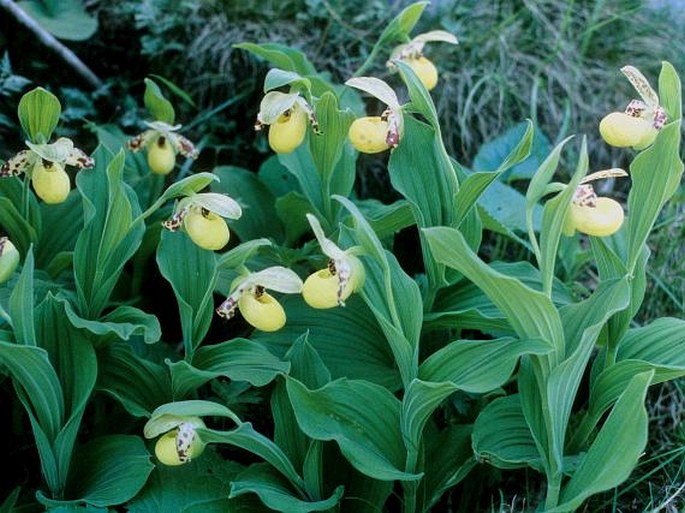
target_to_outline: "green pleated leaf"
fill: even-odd
[[[66,315],[66,302],[48,294],[47,298],[37,307],[35,315],[36,325],[36,340],[38,345],[46,350],[60,381],[64,399],[66,421],[54,441],[54,447],[60,479],[62,486],[66,483],[71,464],[74,445],[87,404],[95,385],[97,374],[97,362],[95,352],[88,339],[71,324]]]
[[[455,218],[454,198],[458,187],[456,176],[451,163],[446,156],[439,133],[433,128],[409,116],[405,116],[404,133],[399,146],[392,151],[388,164],[388,169],[392,186],[411,203],[416,223],[420,228],[436,226],[451,226]],[[435,278],[437,285],[444,285],[441,280],[445,269],[441,269],[424,249],[423,255],[424,265],[429,275]]]
[[[407,473],[401,470],[404,466],[405,455],[400,428],[400,402],[386,389],[368,382],[343,379],[332,382],[318,390],[309,390],[297,380],[291,378],[287,379],[287,390],[300,427],[307,435],[317,440],[335,440],[346,458],[357,470],[371,477],[382,480],[419,480],[420,475]]]
[[[476,464],[471,447],[471,426],[451,425],[441,431],[430,430],[425,438],[425,462],[424,477],[420,482],[417,495],[419,499],[419,511],[426,513],[437,503],[444,493],[464,479]]]
[[[38,241],[38,235],[35,228],[28,223],[25,218],[9,198],[5,197],[0,197],[0,222],[10,239],[17,248],[21,254],[25,255],[32,243]],[[0,180],[0,193],[5,194],[6,188],[5,186],[14,182],[20,186],[21,182],[17,180],[7,179]],[[37,218],[32,216],[32,220]]]
[[[391,237],[401,230],[407,227],[412,226],[415,222],[410,203],[404,200],[399,200],[391,204],[386,205],[375,199],[366,199],[355,202],[360,210],[367,219],[371,227],[381,240]]]
[[[40,239],[36,245],[36,267],[50,270],[50,265],[55,259],[57,254],[64,252],[73,252],[75,245],[83,224],[83,210],[81,206],[81,198],[79,194],[71,193],[64,202],[54,205],[40,204],[42,222]]]
[[[528,226],[526,219],[526,197],[514,188],[499,181],[494,181],[481,195],[478,202],[478,207],[484,222],[485,228],[507,236],[527,247],[528,243],[525,239],[520,238],[518,234],[526,231]],[[543,209],[538,203],[531,206],[532,217],[531,221],[534,230],[539,231],[541,226]]]
[[[131,499],[141,490],[154,467],[141,437],[126,435],[111,435],[96,439],[79,448],[74,461],[67,491],[68,496],[96,506],[106,507],[121,504]]]
[[[307,333],[294,342],[292,346],[285,356],[286,360],[291,362],[290,376],[296,379],[311,389],[319,388],[331,381],[331,374],[317,350],[308,340],[308,335]]]
[[[311,213],[314,209],[309,201],[305,196],[298,192],[290,192],[276,199],[275,208],[278,218],[284,226],[285,236],[285,245],[291,247],[296,246],[299,239],[312,229],[306,219],[306,213]]]
[[[228,500],[228,484],[245,468],[237,463],[223,459],[212,450],[206,450],[201,456],[181,466],[171,467],[163,465],[157,465],[150,475],[143,489],[126,506],[128,513],[187,513],[192,510],[201,513],[240,513],[261,512],[261,509],[247,509],[245,500]]]
[[[217,269],[232,269],[244,265],[246,261],[258,252],[262,247],[271,246],[272,243],[268,239],[262,238],[244,242],[227,252],[220,255],[217,259]]]
[[[661,318],[646,326],[629,330],[620,342],[615,363],[599,374],[591,389],[590,406],[582,427],[588,433],[596,424],[604,413],[620,396],[635,375],[653,370],[652,385],[685,376],[685,321],[673,318]]]
[[[548,511],[556,513],[573,511],[579,507],[586,498],[596,493],[613,488],[621,483],[630,475],[645,447],[647,440],[648,417],[644,404],[646,392],[654,373],[650,371],[635,376],[624,390],[602,428],[567,485],[563,487],[559,506]]]
[[[587,173],[589,162],[587,151],[587,140],[584,136],[577,167],[566,189],[559,193],[553,198],[546,202],[543,210],[542,225],[540,231],[540,253],[538,263],[543,281],[543,290],[549,295],[554,277],[554,270],[562,231],[566,217],[570,209],[573,196],[581,180]]]
[[[98,27],[97,19],[89,15],[80,0],[61,0],[57,1],[23,0],[17,3],[24,10],[44,28],[57,38],[70,41],[83,41],[89,39],[96,31]]]
[[[462,183],[459,191],[454,198],[457,211],[455,217],[455,225],[458,226],[466,217],[471,209],[490,184],[512,168],[516,168],[522,161],[526,161],[530,154],[534,136],[533,124],[529,120],[519,125],[491,143],[493,146],[484,145],[480,150],[474,161],[474,169],[492,169],[492,172],[477,172],[469,175],[467,179]],[[520,127],[525,127],[521,135]],[[503,151],[507,152],[503,154],[499,154]]]
[[[237,338],[223,343],[201,347],[195,353],[191,363],[184,361],[169,364],[171,373],[172,384],[175,397],[185,397],[205,383],[220,376],[239,381],[246,381],[257,387],[264,386],[274,380],[277,376],[288,372],[290,365],[277,358],[263,346],[253,341]]]
[[[520,338],[542,338],[553,344],[556,350],[564,350],[564,337],[560,317],[550,298],[528,287],[518,280],[497,272],[484,263],[468,246],[462,235],[457,230],[441,227],[437,227],[424,230],[434,258],[462,273],[485,293],[490,299],[504,314]]]
[[[311,136],[309,140],[311,153],[320,175],[322,183],[329,188],[328,197],[332,193],[342,193],[330,188],[331,178],[337,164],[340,159],[349,128],[355,116],[350,112],[339,110],[336,97],[332,92],[327,92],[315,103],[315,112],[322,134]],[[348,168],[353,175],[354,168]]]
[[[166,230],[162,232],[156,258],[161,274],[168,280],[172,287],[178,303],[185,349],[187,356],[191,355],[204,338],[212,321],[213,311],[213,292],[216,281],[216,258],[213,252],[204,250],[193,243],[186,234],[179,232],[172,233]]]
[[[79,317],[70,305],[67,305],[66,314],[74,327],[86,330],[94,335],[92,339],[94,345],[98,347],[117,340],[129,340],[132,336],[141,335],[146,343],[155,343],[161,338],[161,328],[158,319],[153,315],[131,306],[121,306],[108,313],[98,321],[89,321]]]
[[[648,236],[665,202],[675,193],[683,173],[684,167],[680,157],[681,125],[681,89],[678,75],[669,63],[663,62],[659,79],[659,95],[667,109],[669,115],[668,122],[660,131],[653,145],[638,154],[629,167],[632,185],[628,198],[628,210],[630,214],[627,221],[628,235],[628,270],[633,271]]]
[[[18,108],[18,115],[20,123],[23,129],[31,142],[42,144],[49,141],[58,122],[61,112],[61,105],[57,97],[42,87],[38,87],[22,96]]]
[[[486,462],[498,468],[511,469],[529,466],[542,472],[542,465],[535,441],[532,436],[522,409],[520,396],[516,394],[496,399],[487,405],[479,414],[473,427],[472,443],[474,452],[478,460]]]
[[[123,168],[125,155],[122,150],[110,162],[106,150],[100,148],[95,155],[96,165],[95,169],[80,171],[76,180],[77,186],[83,197],[84,226],[78,238],[74,252],[74,269],[80,316],[95,321],[107,304],[126,262],[133,256],[140,244],[145,230],[142,224],[132,226],[132,220],[141,214],[137,199],[132,189],[123,182]]]
[[[320,443],[311,439],[300,430],[283,380],[279,380],[273,387],[270,402],[271,412],[274,422],[274,441],[285,453],[295,468],[302,468],[307,489],[311,490],[311,483],[308,483],[308,471],[318,476],[320,472],[315,472],[305,464],[313,443]],[[309,481],[313,480],[309,475]]]
[[[173,125],[175,120],[175,112],[172,104],[164,95],[159,87],[153,80],[146,78],[144,81],[146,86],[144,94],[144,100],[145,106],[155,121],[161,121],[170,125]]]
[[[9,301],[9,313],[12,320],[12,326],[15,338],[18,344],[33,346],[37,345],[35,336],[34,321],[34,269],[32,248],[30,248],[25,258],[22,271],[12,291]]]
[[[447,328],[456,329],[476,329],[496,336],[515,335],[505,316],[489,298],[474,284],[466,280],[461,280],[455,284],[440,290],[436,297],[433,307],[433,311],[424,317],[424,331]],[[530,288],[542,292],[542,283],[539,271],[528,262],[517,262],[513,263],[499,262],[491,262],[490,267],[504,275],[517,279]],[[552,300],[556,306],[561,306],[571,303],[574,299],[564,284],[555,279],[552,292]]]
[[[250,423],[242,423],[235,429],[231,431],[219,431],[200,428],[197,432],[204,443],[223,443],[240,448],[260,457],[270,464],[284,476],[285,476],[298,494],[304,494],[304,482],[295,469],[292,463],[282,449],[272,441],[255,430]]]
[[[312,205],[318,214],[324,212],[324,201],[322,196],[323,186],[319,173],[310,151],[308,144],[302,144],[292,152],[288,154],[279,154],[278,158],[280,162],[295,178],[302,192]],[[324,218],[323,214],[316,217]]]
[[[229,498],[238,497],[245,494],[252,493],[256,494],[264,504],[273,510],[291,513],[307,513],[313,511],[326,511],[336,506],[342,497],[344,489],[340,486],[335,489],[330,497],[325,500],[317,501],[312,501],[301,498],[293,490],[286,479],[272,467],[266,464],[252,464],[232,481]]]
[[[136,417],[148,417],[158,405],[166,403],[172,400],[171,385],[168,373],[164,367],[144,359],[136,355],[127,343],[115,341],[99,349],[98,354],[98,388],[118,400],[129,413]]]
[[[383,333],[372,313],[358,295],[351,296],[346,302],[346,306],[325,310],[317,310],[308,306],[300,295],[286,295],[278,299],[286,311],[287,319],[285,327],[274,333],[254,332],[252,339],[268,347],[270,351],[280,357],[284,356],[295,340],[308,332],[308,341],[316,350],[334,379],[347,376],[353,379],[365,379],[394,390],[398,389],[401,382],[390,349]]]
[[[257,44],[245,42],[233,45],[236,48],[246,50],[255,55],[265,60],[275,67],[288,71],[296,72],[301,75],[308,75],[317,74],[314,67],[304,54],[300,51],[278,43],[269,43]]]
[[[22,390],[28,402],[26,406],[31,408],[32,413],[41,428],[45,431],[48,441],[54,440],[63,423],[65,412],[65,402],[59,378],[49,360],[47,351],[42,348],[4,342],[0,341],[0,361],[13,380],[16,387]]]
[[[515,367],[520,356],[524,354],[545,354],[554,350],[553,346],[543,339],[538,338],[526,339],[501,338],[494,340],[460,340],[450,343],[442,349],[434,353],[420,365],[419,374],[421,379],[434,382],[451,382],[457,388],[464,391],[474,393],[483,393],[493,390],[506,382],[509,378]]]
[[[271,237],[277,240],[283,240],[283,227],[276,221],[278,218],[274,207],[275,199],[270,191],[260,180],[257,174],[242,168],[231,166],[221,166],[214,169],[213,173],[221,180],[211,185],[212,192],[223,193],[227,194],[238,202],[243,209],[243,216],[239,219],[229,221],[230,229],[234,231],[243,242],[260,237]]]

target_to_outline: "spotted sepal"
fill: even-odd
[[[95,163],[93,158],[89,156],[84,152],[77,148],[73,148],[65,160],[65,164],[77,167],[81,169],[89,169],[93,168]]]
[[[172,217],[166,220],[161,223],[164,228],[168,230],[173,232],[179,229],[181,226],[184,218],[188,212],[188,208],[183,208],[173,214]]]
[[[0,178],[17,176],[26,171],[33,161],[32,156],[32,152],[29,150],[22,150],[6,162],[0,167]]]
[[[578,187],[574,193],[572,201],[576,204],[580,206],[589,207],[596,207],[598,198],[591,184],[583,184]]]
[[[147,130],[142,133],[137,135],[129,140],[127,144],[128,149],[133,152],[137,152],[141,150],[147,146],[155,137],[158,131],[155,130]]]
[[[176,442],[176,448],[179,461],[183,463],[190,461],[190,457],[189,450],[196,437],[195,428],[191,422],[184,422],[179,425],[177,429]]]
[[[197,159],[199,152],[191,141],[184,137],[180,135],[172,133],[169,133],[169,139],[171,143],[177,151],[177,152],[187,158],[193,159]]]

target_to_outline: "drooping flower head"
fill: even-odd
[[[12,276],[18,265],[20,258],[19,252],[7,236],[3,237],[0,237],[0,284],[4,283]]]
[[[641,100],[634,99],[630,101],[624,112],[614,112],[609,114],[602,119],[599,126],[600,134],[607,144],[618,147],[633,147],[638,150],[643,149],[653,143],[659,130],[664,126],[667,120],[666,112],[659,104],[658,94],[654,91],[645,77],[638,69],[632,66],[626,66],[620,69],[631,83],[640,96]]]
[[[412,69],[427,89],[432,90],[436,85],[438,81],[438,71],[434,64],[424,56],[423,51],[425,44],[429,42],[444,42],[452,44],[458,44],[457,38],[452,34],[448,32],[440,30],[435,30],[418,35],[407,43],[397,46],[393,51],[390,58],[386,64],[388,68],[392,69],[396,68],[395,62],[399,60],[406,62]]]
[[[313,132],[319,133],[318,124],[311,106],[299,92],[286,93],[278,91],[268,91],[260,103],[260,108],[255,125],[255,130],[261,130],[265,125],[269,126],[268,138],[271,149],[275,152],[281,154],[290,153],[302,144],[306,135],[307,125],[311,124]]]
[[[55,204],[63,202],[68,195],[71,188],[70,179],[64,168],[68,165],[77,167],[81,169],[94,167],[94,160],[76,147],[71,139],[63,137],[52,143],[39,144],[26,141],[27,149],[21,151],[0,167],[0,178],[16,176],[26,173],[30,178],[35,191],[38,197],[48,204]]]
[[[286,321],[285,311],[278,301],[268,293],[267,289],[283,293],[296,294],[302,291],[302,280],[291,270],[281,266],[274,266],[237,278],[232,285],[229,295],[216,311],[219,316],[228,319],[232,318],[235,314],[236,309],[239,309],[242,315],[249,324],[262,331],[276,331],[284,326]]]
[[[348,136],[352,144],[359,152],[372,154],[381,152],[399,145],[403,129],[403,118],[400,104],[395,92],[387,83],[374,77],[356,77],[346,81],[345,84],[368,93],[383,102],[387,107],[381,116],[369,116],[356,119],[351,125],[348,132]]]
[[[588,235],[600,237],[608,236],[617,232],[623,224],[624,218],[624,212],[621,204],[611,198],[597,196],[590,182],[601,179],[628,176],[624,170],[616,168],[593,173],[584,178],[574,193],[571,206],[566,218],[562,231],[564,235],[571,236],[577,231]]]
[[[324,254],[329,257],[329,262],[327,267],[311,274],[305,281],[302,291],[303,297],[308,304],[314,308],[326,309],[345,305],[345,300],[354,292],[360,289],[363,285],[365,275],[363,266],[358,258],[352,254],[352,250],[342,250],[332,241],[325,237],[323,230],[317,218],[311,214],[307,214],[307,218]]]
[[[236,220],[242,216],[242,210],[239,204],[227,195],[216,193],[197,193],[186,197],[177,202],[173,216],[161,224],[170,231],[175,231],[182,227],[187,234],[195,244],[204,249],[211,250],[220,250],[228,243],[230,236],[230,231],[224,218]]]

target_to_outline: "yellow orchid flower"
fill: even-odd
[[[32,184],[37,196],[48,204],[62,203],[67,197],[71,188],[70,179],[64,168],[68,165],[80,168],[91,168],[95,165],[93,159],[76,147],[71,139],[62,137],[50,144],[36,144],[26,140],[27,149],[19,152],[0,167],[0,178],[18,176],[25,172],[30,176]]]
[[[127,146],[132,152],[138,152],[147,147],[147,161],[151,171],[156,174],[165,175],[170,173],[174,168],[177,154],[181,154],[187,158],[194,159],[198,158],[198,151],[190,140],[176,133],[183,125],[171,125],[161,121],[145,122],[147,130],[129,140]]]
[[[187,463],[201,455],[204,450],[205,445],[196,434],[197,429],[206,427],[204,422],[200,417],[167,415],[161,423],[159,419],[149,421],[144,428],[144,436],[151,439],[159,436],[155,446],[155,455],[162,464],[169,466],[177,466]]]
[[[302,144],[305,138],[308,120],[314,132],[319,133],[318,125],[312,108],[306,100],[297,93],[285,93],[278,91],[270,91],[263,97],[254,130],[261,130],[265,124],[269,126],[268,138],[271,149],[278,154],[289,154]]]
[[[281,266],[273,266],[237,279],[232,284],[230,294],[216,311],[219,316],[229,319],[235,316],[235,312],[238,308],[246,321],[254,327],[262,331],[270,332],[279,330],[285,325],[286,319],[285,311],[278,301],[266,291],[268,289],[290,294],[302,292],[302,280],[291,270]]]
[[[242,210],[239,204],[227,195],[215,193],[199,193],[184,198],[177,203],[174,213],[171,218],[161,223],[165,228],[172,231],[182,228],[196,245],[206,250],[220,250],[229,242],[230,232],[224,217],[235,220],[241,218]]]
[[[18,265],[20,258],[19,252],[7,236],[3,237],[0,237],[0,284],[5,282],[12,276]]]
[[[636,68],[632,66],[625,66],[621,70],[634,87],[642,99],[640,100],[634,99],[629,103],[624,112],[613,112],[604,117],[599,124],[599,130],[602,137],[607,144],[617,147],[632,147],[637,150],[642,150],[653,143],[659,131],[663,127],[667,120],[666,112],[659,104],[658,96],[642,73]]]
[[[305,280],[302,293],[304,299],[311,307],[319,309],[326,309],[344,305],[347,298],[354,292],[360,289],[363,285],[365,274],[363,266],[358,258],[351,254],[350,250],[344,251],[329,239],[325,237],[323,230],[317,218],[307,213],[307,218],[321,247],[322,251],[330,259],[327,267],[313,273]]]

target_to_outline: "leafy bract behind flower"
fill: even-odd
[[[415,37],[408,43],[397,46],[393,51],[390,58],[386,64],[388,68],[392,69],[396,68],[395,61],[400,60],[404,61],[411,67],[427,89],[430,90],[434,88],[438,80],[438,73],[437,69],[433,63],[423,55],[423,50],[426,43],[431,42],[444,42],[456,45],[458,42],[456,37],[452,34],[448,32],[440,30],[436,30],[420,34]]]
[[[265,290],[269,289],[283,293],[293,294],[300,293],[303,285],[302,281],[296,273],[291,270],[281,266],[273,266],[238,278],[233,282],[229,295],[216,311],[219,316],[229,319],[235,315],[235,310],[239,309],[247,322],[256,328],[265,331],[275,331],[283,327],[286,321],[285,312],[279,302]]]
[[[349,128],[348,135],[353,146],[362,153],[378,153],[399,145],[403,129],[403,118],[400,104],[395,92],[386,82],[374,77],[358,77],[346,80],[345,85],[364,91],[383,102],[387,107],[381,116],[367,116],[355,120]]]
[[[22,150],[0,167],[0,178],[16,176],[26,173],[30,177],[37,196],[49,204],[61,203],[65,200],[70,190],[70,179],[64,168],[68,165],[77,167],[81,169],[94,167],[94,160],[76,147],[71,139],[63,137],[52,143],[34,143],[26,141],[28,149]]]
[[[219,250],[227,244],[230,237],[228,226],[223,218],[235,220],[242,216],[242,210],[239,204],[227,195],[216,193],[198,193],[183,198],[176,205],[173,216],[161,224],[170,231],[176,231],[181,226],[194,243],[203,249],[212,250]]]
[[[584,178],[574,193],[571,206],[563,227],[563,233],[568,236],[573,236],[576,230],[587,235],[602,237],[611,235],[617,232],[623,224],[624,218],[623,208],[616,200],[605,197],[598,197],[590,183],[592,181],[613,177],[624,177],[628,175],[624,170],[616,168],[593,173]]]
[[[634,99],[630,101],[624,112],[614,112],[609,114],[602,119],[599,126],[600,134],[607,144],[618,147],[633,147],[638,150],[643,149],[651,144],[667,120],[666,111],[660,106],[658,96],[642,73],[636,68],[632,66],[625,66],[621,70],[631,83],[640,96],[641,100]]]
[[[311,214],[307,214],[307,218],[324,254],[330,259],[327,267],[312,274],[306,279],[302,291],[303,297],[308,304],[314,308],[323,309],[332,308],[336,306],[344,306],[344,301],[354,292],[360,289],[363,285],[365,275],[363,266],[358,258],[351,254],[352,250],[343,251],[332,241],[325,237],[323,230],[317,218]]]

